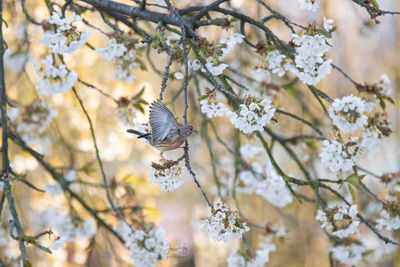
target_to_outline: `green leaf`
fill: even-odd
[[[142,99],[140,99],[136,102],[140,104],[148,105],[148,102],[145,100],[141,98]]]
[[[143,87],[134,97],[133,95],[133,100],[137,101],[138,100],[140,99],[143,94],[145,90],[145,87]]]
[[[137,103],[133,104],[133,106],[138,110],[143,113],[145,113],[145,111],[141,105]]]
[[[135,61],[140,65],[140,69],[144,71],[147,71],[147,68],[144,62],[144,61],[139,58],[138,59],[137,57]]]
[[[291,87],[287,86],[289,87],[285,87],[286,90],[289,94],[290,95],[293,97],[296,97],[296,92],[293,87],[289,86]]]
[[[23,262],[23,267],[32,267],[32,264],[26,259],[24,259]]]
[[[145,51],[146,47],[141,47],[137,49],[136,50],[136,54],[137,56],[141,56],[144,51]]]
[[[391,104],[395,104],[394,100],[388,96],[383,95],[379,97],[381,98],[380,99],[386,100],[390,102]]]
[[[310,139],[305,139],[304,141],[306,145],[310,148],[314,150],[318,148],[318,144],[317,144],[316,140]]]
[[[95,171],[95,167],[94,169],[91,165],[86,165],[88,166],[84,166],[82,170],[85,174],[90,175]]]
[[[203,95],[198,98],[199,101],[207,99],[209,97],[207,95]]]
[[[348,188],[351,194],[353,200],[355,200],[355,196],[356,196],[355,192],[353,188],[350,184],[348,184]]]
[[[379,8],[379,5],[377,1],[375,0],[371,0],[371,2],[374,7]]]
[[[133,187],[128,184],[125,184],[125,190],[126,190],[128,195],[134,197],[135,195],[135,191]]]
[[[385,109],[386,105],[384,101],[383,102],[382,98],[378,98],[380,99],[379,103],[382,109]]]
[[[356,187],[358,187],[359,186],[360,180],[358,176],[354,173],[352,174],[348,177],[347,178],[348,183]]]

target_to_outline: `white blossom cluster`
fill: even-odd
[[[252,158],[256,155],[260,153],[265,150],[262,147],[249,144],[242,144],[240,148],[240,152],[243,158],[248,159],[248,158]]]
[[[123,44],[117,42],[115,38],[109,39],[108,46],[104,48],[97,48],[96,50],[99,54],[99,56],[109,61],[113,60],[122,56],[123,56],[127,49]]]
[[[375,132],[370,129],[366,129],[364,130],[360,144],[360,145],[362,148],[366,148],[367,150],[371,150],[381,143],[381,137],[376,134],[376,132]]]
[[[329,31],[333,30],[334,26],[332,25],[334,22],[334,20],[332,19],[326,19],[326,17],[323,17],[323,27],[327,32],[331,32]]]
[[[358,129],[367,125],[368,117],[364,114],[367,110],[364,100],[360,98],[353,95],[349,95],[341,98],[335,98],[329,110],[329,116],[331,119],[333,124],[341,130],[346,133],[353,133]]]
[[[286,230],[282,227],[278,225],[273,225],[270,227],[271,232],[264,236],[260,236],[262,242],[257,245],[261,248],[256,251],[254,256],[252,257],[248,255],[241,255],[237,250],[233,248],[231,252],[226,261],[228,267],[262,267],[269,262],[269,257],[270,253],[276,251],[276,246],[274,242],[274,239],[280,238],[286,235]]]
[[[299,3],[302,10],[303,9],[310,10],[314,12],[318,9],[319,6],[317,2],[319,0],[298,0]]]
[[[331,72],[332,67],[331,64],[332,60],[330,59],[325,60],[324,58],[325,54],[330,48],[327,37],[321,34],[317,34],[313,36],[309,35],[304,35],[300,36],[296,34],[293,34],[293,42],[296,46],[296,55],[294,60],[295,64],[288,63],[284,65],[285,69],[290,71],[297,76],[300,80],[306,84],[312,85],[316,84],[327,75]]]
[[[336,246],[330,249],[334,256],[339,262],[353,266],[355,265],[362,260],[363,256],[363,255],[366,251],[366,247],[354,243],[350,245],[342,245]]]
[[[323,164],[332,171],[335,172],[340,170],[347,171],[351,169],[355,164],[353,160],[344,150],[342,144],[334,140],[325,140],[322,142],[324,146],[321,150],[322,150],[319,155]]]
[[[206,99],[200,101],[201,111],[201,112],[206,114],[208,118],[218,117],[222,117],[230,112],[228,108],[222,103],[214,103]]]
[[[117,58],[116,63],[116,71],[115,69],[116,78],[124,80],[125,83],[128,83],[133,82],[136,77],[135,75],[131,74],[132,70],[140,66],[140,64],[135,61],[136,57],[135,56],[135,51],[134,49],[130,49],[121,57]]]
[[[202,230],[206,231],[211,238],[218,241],[222,240],[226,242],[234,238],[241,238],[243,233],[251,230],[246,226],[246,222],[238,216],[237,212],[231,211],[227,205],[220,200],[214,202],[212,206],[212,212],[211,216],[201,221],[201,226]]]
[[[274,50],[270,52],[269,52],[266,57],[266,60],[268,64],[268,68],[272,71],[271,72],[278,75],[278,77],[282,77],[285,73],[285,69],[282,67],[282,63],[286,56],[280,53],[279,50]]]
[[[390,133],[391,123],[382,113],[375,113],[372,120],[369,119],[367,113],[372,111],[376,106],[377,102],[369,102],[359,97],[353,95],[349,95],[341,98],[335,98],[329,110],[329,116],[333,124],[342,132],[348,134],[352,134],[361,129],[361,138],[358,136],[345,136],[345,138],[349,138],[350,142],[341,141],[341,144],[337,141],[323,141],[324,146],[320,155],[323,164],[331,170],[335,172],[340,170],[345,171],[349,170],[354,166],[357,156],[366,150],[372,150],[380,143],[382,138]],[[384,88],[381,86],[375,88]]]
[[[184,79],[184,74],[180,72],[175,72],[174,74],[174,78],[178,80],[180,80]]]
[[[150,267],[155,266],[155,261],[165,258],[169,250],[168,247],[168,242],[165,236],[165,230],[161,227],[155,227],[147,223],[143,229],[139,229],[132,231],[130,227],[123,222],[119,222],[115,229],[122,237],[125,241],[125,245],[130,251],[129,255],[134,261],[134,265],[138,267]]]
[[[86,43],[90,36],[90,31],[86,30],[82,32],[77,31],[75,26],[72,25],[67,19],[63,18],[61,14],[54,11],[51,16],[48,20],[48,23],[55,25],[57,29],[55,33],[47,30],[44,34],[44,37],[38,40],[47,46],[52,49],[53,53],[61,54],[66,53],[72,53],[78,49],[84,44]],[[75,22],[82,20],[82,18],[74,13],[72,17],[72,21]]]
[[[121,79],[125,81],[123,82],[130,83],[137,77],[130,72],[137,67],[141,65],[136,62],[136,58],[135,54],[136,52],[134,48],[128,48],[122,43],[118,43],[116,39],[113,38],[108,41],[108,46],[104,48],[97,48],[96,50],[101,57],[109,61],[116,60],[116,68],[115,73],[116,79]]]
[[[217,76],[222,74],[224,70],[228,67],[228,65],[223,63],[214,63],[212,57],[210,57],[206,59],[206,61],[205,65],[212,75]],[[201,65],[200,61],[198,59],[194,59],[196,60],[191,61],[190,65],[191,69],[195,70],[196,71],[200,70],[205,73],[206,71]]]
[[[23,69],[28,61],[29,57],[29,53],[24,53],[21,51],[15,51],[10,48],[9,48],[5,51],[4,56],[4,63],[10,70],[18,72],[23,70]]]
[[[75,82],[78,78],[77,72],[73,71],[68,71],[65,65],[63,63],[58,67],[54,65],[53,56],[49,55],[44,59],[40,61],[44,65],[44,69],[38,68],[36,70],[39,76],[43,71],[43,76],[40,76],[38,80],[36,85],[36,89],[40,90],[41,93],[45,95],[51,95],[68,91],[69,89],[73,87]]]
[[[150,181],[154,184],[160,184],[160,190],[164,192],[172,191],[179,187],[183,182],[178,179],[182,172],[182,168],[180,167],[179,163],[171,161],[163,161],[158,164],[153,163],[151,167],[150,173],[148,179]]]
[[[51,109],[45,101],[37,99],[38,100],[33,101],[30,105],[26,106],[24,112],[22,116],[22,121],[17,124],[16,129],[18,133],[22,134],[22,138],[23,138],[25,142],[30,143],[26,141],[31,138],[36,130],[40,134],[44,132],[45,129],[52,120],[58,114],[57,110]]]
[[[393,90],[390,85],[391,85],[391,81],[387,75],[386,74],[382,74],[380,78],[380,83],[379,81],[380,89],[380,94],[384,96],[389,96],[392,92]]]
[[[376,224],[377,229],[382,230],[384,229],[388,231],[396,230],[400,229],[400,216],[398,216],[392,217],[387,210],[382,210],[380,214],[381,217],[380,218],[376,220],[377,226]]]
[[[332,212],[334,212],[332,217],[335,224],[339,229],[332,232],[332,235],[342,239],[348,237],[349,235],[357,233],[360,221],[354,220],[357,214],[358,214],[357,205],[353,205],[349,208],[337,207],[335,209],[331,209]],[[327,215],[323,210],[318,210],[316,218],[321,224],[321,228],[327,231],[332,231],[333,227],[332,223],[328,219]],[[341,227],[338,226],[340,223]]]
[[[53,195],[53,196],[62,194],[63,192],[61,185],[58,183],[53,183],[55,184],[49,183],[45,184],[44,183],[43,187],[46,194]]]
[[[268,99],[263,99],[260,103],[252,102],[245,104],[240,104],[240,109],[238,113],[232,112],[230,114],[230,120],[234,127],[240,130],[246,134],[250,133],[254,131],[262,131],[264,126],[271,121],[276,109],[271,105],[271,101]]]
[[[256,190],[256,194],[263,196],[266,200],[275,206],[281,208],[292,202],[292,195],[290,191],[287,187],[282,176],[280,176],[270,162],[266,166],[264,170],[265,176],[266,174],[266,179],[263,179],[259,184]]]
[[[220,44],[225,46],[221,48],[222,52],[222,55],[218,57],[217,61],[212,58],[214,57],[210,57],[206,58],[205,66],[209,70],[212,75],[217,76],[222,74],[223,72],[228,66],[227,64],[221,63],[225,56],[232,51],[236,44],[241,44],[244,38],[243,34],[238,33],[234,33],[231,38],[224,38],[219,41]],[[190,67],[194,70],[196,71],[201,70],[202,72],[206,72],[206,71],[201,65],[200,61],[196,59],[190,62]]]
[[[237,192],[247,193],[248,194],[255,193],[265,198],[269,202],[275,206],[281,208],[292,202],[293,199],[290,191],[287,187],[282,176],[280,176],[270,162],[264,167],[261,166],[256,162],[251,163],[252,171],[248,170],[242,171],[240,172],[237,180],[236,185]]]
[[[133,119],[135,118],[136,114],[136,110],[129,106],[119,106],[116,110],[115,112],[120,122],[126,125],[132,125],[133,123]]]
[[[134,124],[133,120],[135,119],[137,111],[134,105],[135,101],[126,97],[120,97],[117,101],[117,108],[115,111],[119,121],[125,125],[129,126],[133,126]]]
[[[223,38],[218,42],[225,45],[225,47],[221,49],[223,53],[220,57],[219,59],[222,61],[226,55],[230,53],[234,48],[237,44],[241,44],[242,43],[245,36],[239,33],[234,33],[231,38]]]
[[[15,121],[19,114],[19,108],[17,107],[11,107],[7,109],[7,116],[10,120],[11,121]],[[1,114],[0,117],[1,119]]]
[[[55,250],[64,248],[64,242],[76,242],[79,238],[89,239],[97,233],[97,230],[95,222],[93,218],[89,218],[82,223],[81,227],[74,223],[72,219],[68,213],[60,212],[56,210],[52,209],[48,209],[45,211],[41,212],[40,216],[42,220],[50,225],[53,231],[58,237],[51,246]]]

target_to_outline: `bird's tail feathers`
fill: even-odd
[[[151,134],[149,133],[145,133],[132,129],[127,129],[127,132],[137,135],[138,135],[138,138],[142,138],[147,137]]]

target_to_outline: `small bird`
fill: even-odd
[[[144,138],[149,141],[150,144],[161,152],[162,157],[163,152],[176,149],[180,147],[185,141],[193,132],[198,132],[190,125],[183,125],[178,123],[171,111],[159,100],[153,102],[150,106],[149,122],[151,130],[151,132],[144,133],[133,129],[128,129],[127,132],[132,133],[138,135],[138,138]]]

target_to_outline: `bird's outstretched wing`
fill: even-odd
[[[163,140],[171,133],[178,132],[179,127],[177,122],[171,111],[160,101],[156,101],[151,104],[150,109],[150,116],[149,120],[151,128],[152,138],[152,143],[156,143]]]

